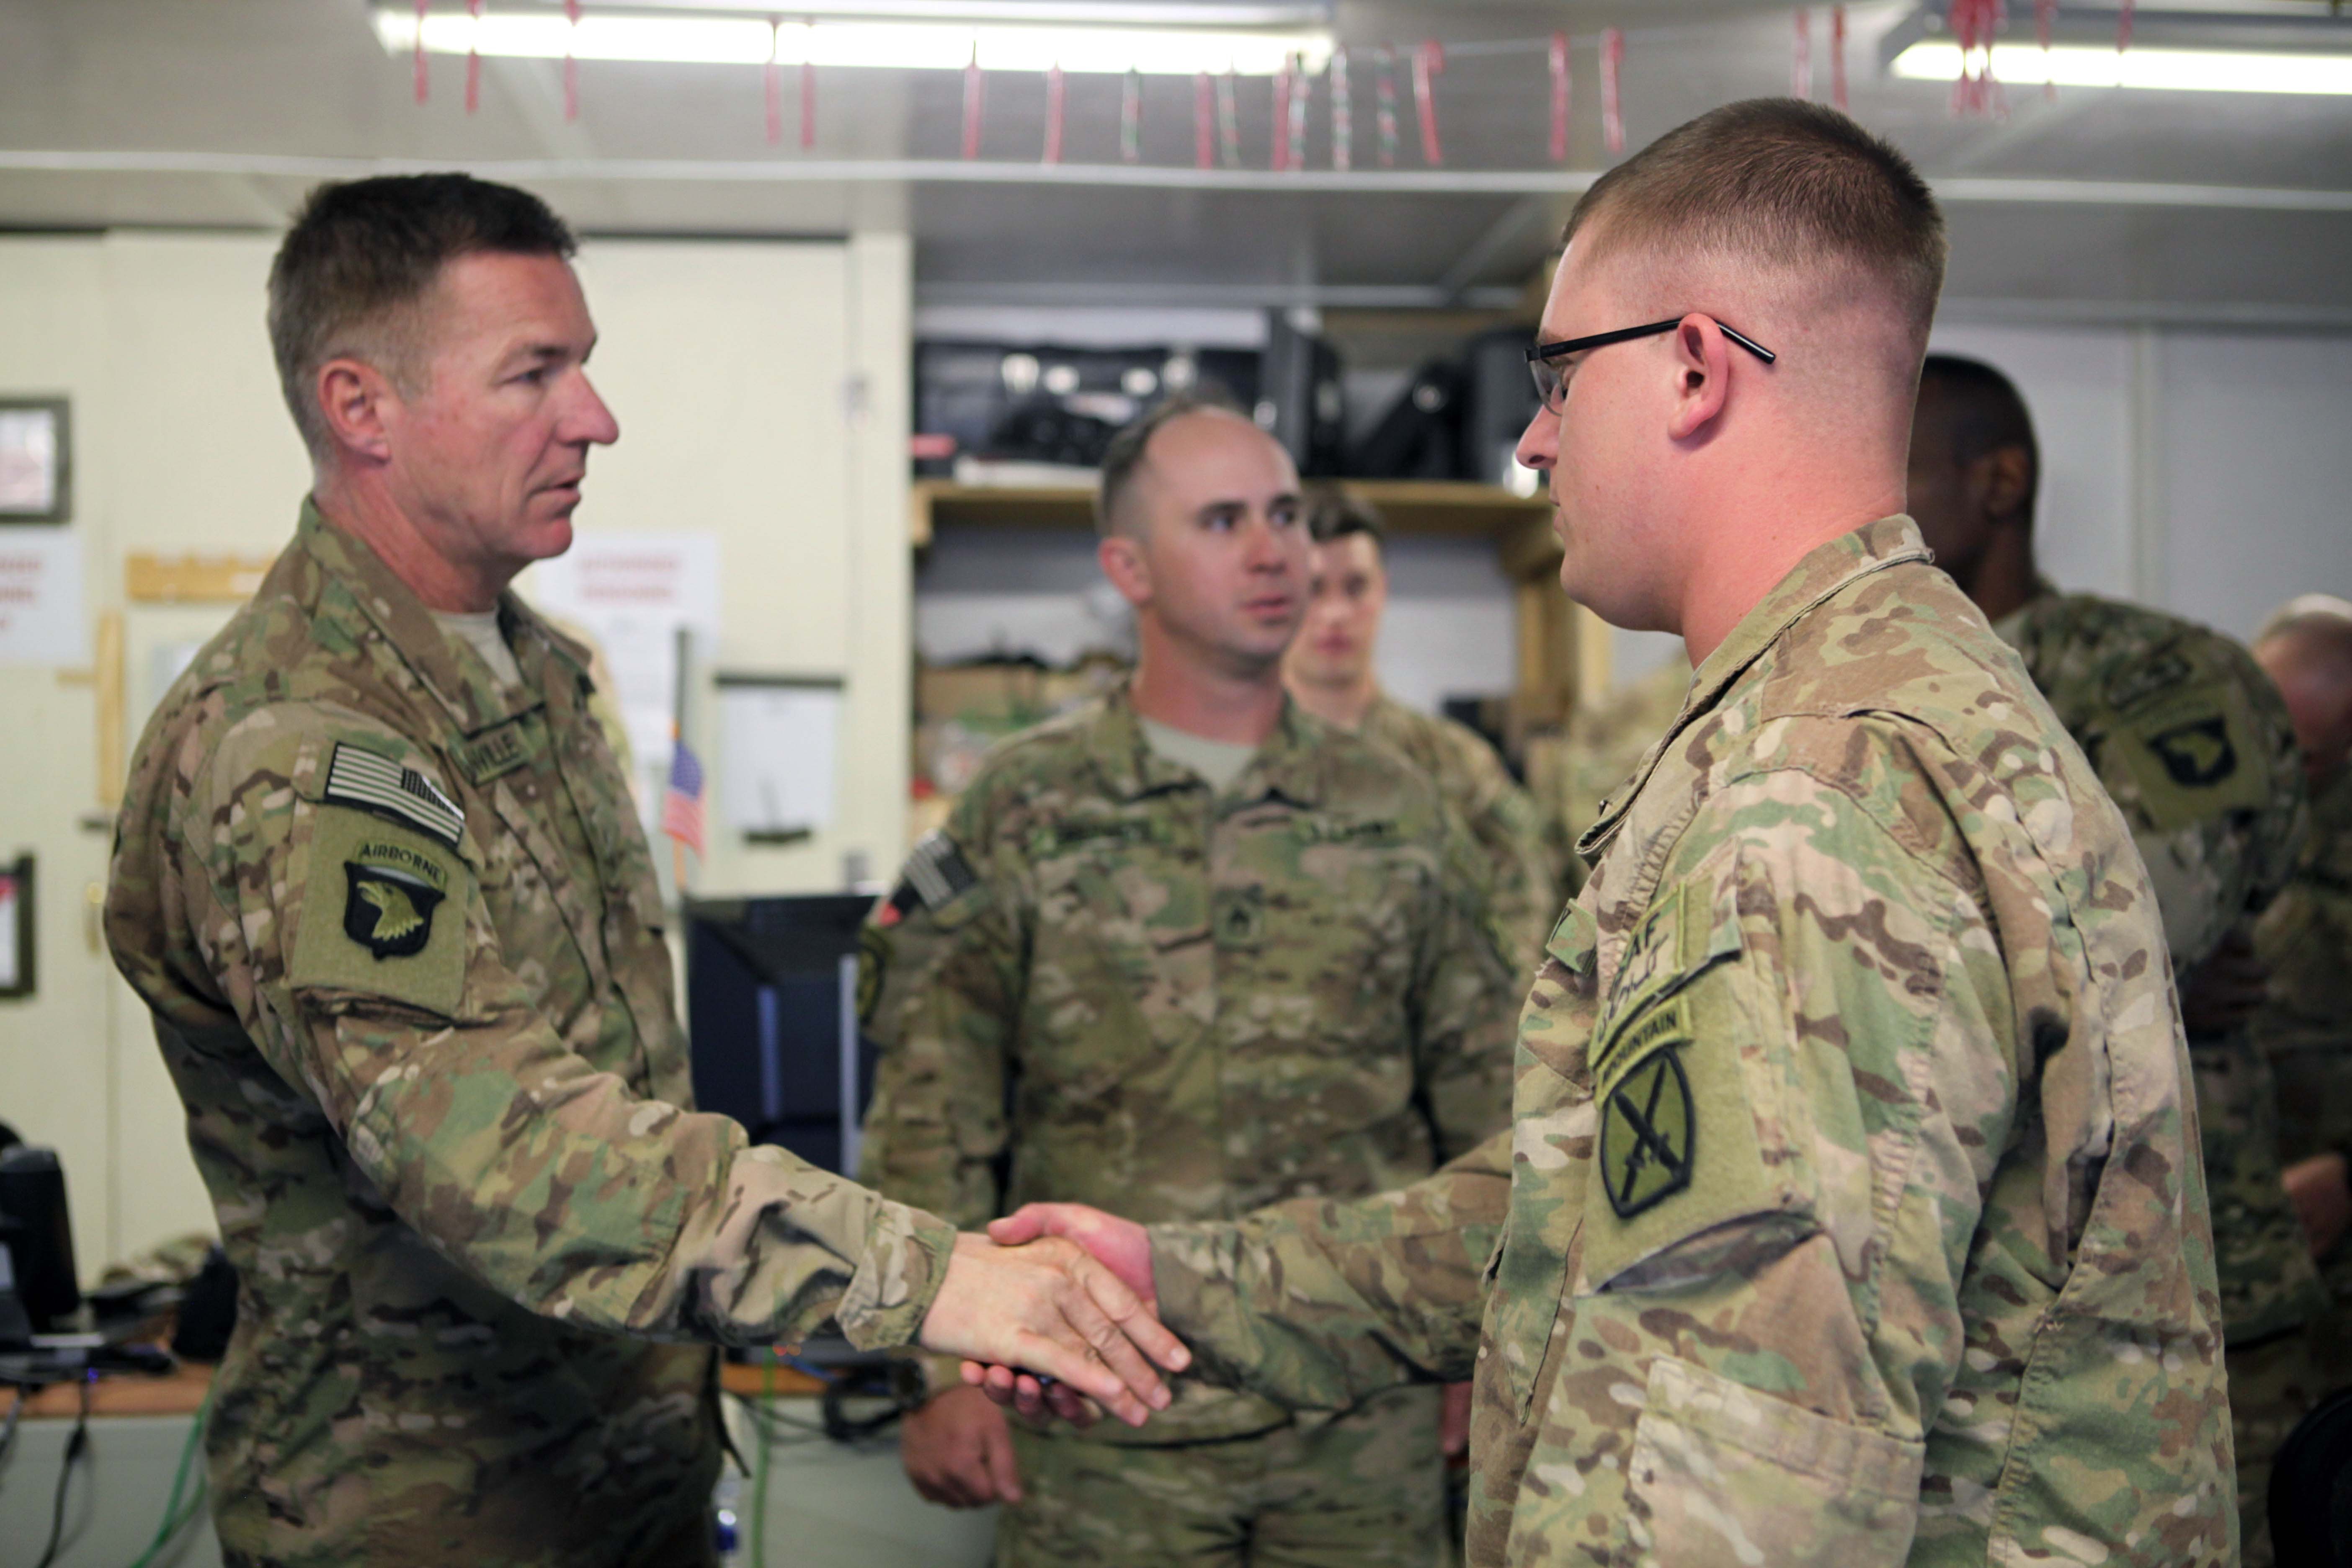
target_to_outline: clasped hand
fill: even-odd
[[[965,1382],[988,1387],[991,1398],[1033,1414],[1046,1408],[1073,1420],[1089,1417],[1088,1397],[1130,1426],[1141,1426],[1151,1411],[1166,1408],[1171,1397],[1158,1371],[1181,1372],[1191,1363],[1190,1352],[1157,1321],[1148,1242],[1140,1227],[1076,1205],[1032,1205],[991,1226],[991,1238],[961,1235],[919,1337],[924,1348],[965,1358]],[[1118,1261],[1139,1256],[1141,1274]],[[1117,1226],[1134,1233],[1131,1241],[1108,1230]],[[1088,1237],[1105,1231],[1101,1247]]]

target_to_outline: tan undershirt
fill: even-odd
[[[432,613],[446,633],[472,647],[501,684],[511,688],[522,684],[519,666],[501,629],[497,610],[475,613]]]
[[[1187,732],[1148,719],[1139,720],[1148,744],[1159,756],[1189,768],[1208,783],[1215,793],[1223,793],[1239,777],[1259,748],[1254,745],[1216,741]]]

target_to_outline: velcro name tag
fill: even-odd
[[[464,825],[463,810],[425,775],[370,750],[347,743],[338,743],[331,756],[323,801],[352,806],[409,826],[455,849],[459,845]]]

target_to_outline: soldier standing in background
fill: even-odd
[[[2352,1224],[2352,1192],[2347,1185],[2347,1156],[2352,1152],[2352,602],[2313,594],[2294,600],[2271,618],[2255,640],[2253,655],[2278,685],[2293,720],[2311,795],[2311,829],[2292,879],[2254,925],[2254,950],[2270,974],[2269,994],[2252,1025],[2254,1038],[2277,1075],[2286,1184],[2334,1301],[2314,1337],[2324,1391],[2352,1385],[2352,1250],[2341,1246]]]
[[[1487,870],[1486,889],[1504,952],[1516,965],[1533,966],[1561,904],[1536,805],[1484,738],[1462,724],[1409,708],[1381,689],[1374,658],[1388,596],[1383,524],[1374,509],[1342,491],[1327,491],[1310,499],[1309,525],[1313,541],[1307,617],[1285,657],[1282,676],[1294,702],[1326,723],[1389,746],[1428,775],[1473,836]]]
[[[268,324],[286,396],[315,464],[293,539],[256,594],[167,692],[139,745],[120,817],[105,922],[115,963],[149,1007],[241,1288],[207,1431],[215,1519],[226,1563],[582,1568],[709,1563],[720,1439],[713,1342],[791,1342],[833,1317],[859,1345],[987,1346],[1054,1363],[1140,1420],[1157,1381],[1105,1314],[1173,1359],[1181,1352],[1090,1259],[1009,1254],[693,1111],[658,889],[626,784],[593,717],[585,656],[507,589],[522,566],[568,548],[589,450],[619,432],[583,370],[594,339],[563,223],[530,194],[451,174],[361,181],[314,191],[272,266]]]
[[[1679,650],[1664,665],[1595,703],[1579,705],[1571,713],[1563,734],[1553,744],[1546,793],[1564,885],[1571,895],[1581,889],[1590,869],[1587,862],[1572,849],[1577,840],[1601,818],[1615,794],[1631,780],[1650,747],[1672,730],[1688,693],[1692,671],[1687,657]],[[1537,782],[1531,759],[1530,784]]]
[[[1082,1198],[1155,1219],[1222,1218],[1293,1195],[1359,1196],[1419,1178],[1493,1132],[1507,1118],[1516,984],[1495,945],[1473,848],[1433,785],[1390,751],[1326,727],[1285,699],[1280,660],[1305,611],[1308,538],[1294,468],[1280,446],[1237,415],[1178,400],[1122,432],[1106,457],[1098,510],[1105,574],[1137,610],[1139,655],[1132,682],[1109,697],[1004,743],[964,792],[947,827],[915,849],[900,889],[877,914],[895,947],[925,954],[925,974],[892,1021],[866,1125],[863,1174],[883,1192],[973,1224],[1034,1198]],[[1257,1397],[1193,1386],[1133,1443],[1016,1428],[974,1390],[952,1386],[907,1419],[901,1450],[919,1491],[952,1506],[1003,1501],[999,1563],[1431,1565],[1444,1541],[1436,1388],[1391,1388],[1307,1418]]]
[[[1596,181],[1577,206],[1532,358],[1543,395],[1518,457],[1549,476],[1566,590],[1612,625],[1680,633],[1698,667],[1676,729],[1580,847],[1601,858],[1553,937],[1521,1019],[1513,1129],[1420,1184],[1366,1202],[1293,1201],[1233,1224],[1139,1226],[1074,1205],[1038,1205],[991,1227],[995,1237],[1075,1236],[1156,1299],[1208,1376],[1308,1407],[1349,1401],[1409,1376],[1475,1374],[1470,1563],[2233,1563],[2237,1546],[2218,1300],[2186,1050],[2168,980],[2157,901],[2122,816],[2048,706],[1899,513],[1916,382],[1944,268],[1944,227],[1928,189],[1900,153],[1828,107],[1777,98],[1726,106],[1676,130]],[[1073,1403],[1001,1366],[966,1373],[1024,1409]]]
[[[2246,1028],[2263,991],[2248,924],[2286,884],[2305,829],[2306,796],[2289,713],[2271,680],[2245,648],[2206,628],[2157,610],[2056,590],[2038,574],[2032,536],[2041,454],[2022,397],[2000,372],[1975,361],[1935,353],[1925,361],[1908,473],[1909,507],[1930,550],[2009,644],[2095,768],[2130,826],[2160,904],[2195,1071],[2224,1321],[2244,1561],[2252,1568],[2271,1562],[2265,1508],[2271,1461],[2286,1435],[2321,1395],[2306,1333],[2328,1300],[2283,1180],[2275,1088],[2269,1066]]]

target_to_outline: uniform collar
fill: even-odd
[[[1717,705],[1734,682],[1809,612],[1858,581],[1901,562],[1932,560],[1914,523],[1907,516],[1896,513],[1817,546],[1737,624],[1726,638],[1696,669],[1681,710],[1668,731],[1653,744],[1623,792],[1603,808],[1601,816],[1577,843],[1579,854],[1589,854],[1607,841],[1675,738]]]
[[[1130,684],[1124,681],[1108,693],[1087,740],[1088,753],[1110,794],[1123,802],[1179,789],[1202,787],[1203,782],[1191,770],[1151,749],[1132,703]],[[1277,727],[1257,751],[1233,787],[1233,795],[1250,802],[1273,795],[1304,806],[1314,806],[1323,796],[1321,746],[1329,732],[1285,695]]]
[[[585,678],[586,654],[558,634],[509,589],[501,593],[498,608],[523,679],[511,689],[496,679],[479,658],[445,631],[431,612],[365,541],[329,522],[310,498],[304,498],[296,532],[296,546],[308,552],[324,573],[341,583],[392,649],[462,731],[470,735],[493,728],[541,704],[547,679],[566,666],[573,678]]]

